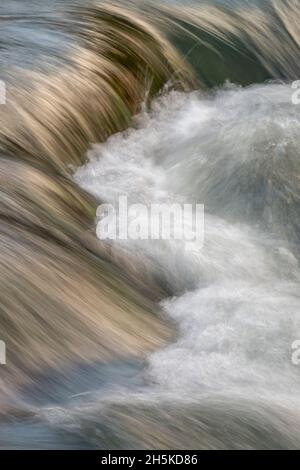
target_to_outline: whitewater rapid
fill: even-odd
[[[131,256],[140,272],[151,271],[173,290],[173,296],[162,302],[163,311],[178,327],[177,341],[148,358],[146,377],[165,393],[171,393],[187,399],[192,395],[212,393],[274,399],[298,401],[300,386],[299,369],[291,362],[292,342],[300,338],[299,266],[295,247],[295,220],[287,221],[284,205],[276,188],[277,181],[284,181],[299,155],[300,123],[297,106],[291,104],[291,85],[272,83],[242,88],[229,85],[210,93],[194,92],[190,93],[170,92],[157,99],[151,109],[137,116],[133,127],[125,132],[112,136],[106,143],[95,145],[88,155],[89,162],[77,171],[75,178],[79,185],[103,201],[116,204],[119,195],[127,195],[130,202],[149,204],[156,202],[171,204],[175,201],[204,203],[205,207],[205,246],[186,251],[184,241],[126,240],[110,242]],[[290,214],[294,216],[292,196]]]
[[[157,307],[157,313],[173,326],[176,334],[167,346],[138,360],[133,358],[94,362],[87,366],[75,363],[50,378],[46,374],[37,393],[25,387],[16,411],[2,425],[2,445],[6,448],[40,447],[118,449],[191,449],[300,448],[299,365],[292,362],[293,343],[300,339],[299,256],[299,171],[300,125],[297,106],[290,101],[293,91],[290,84],[268,83],[244,88],[229,84],[209,92],[196,91],[189,93],[166,91],[135,117],[132,127],[91,148],[85,165],[78,169],[74,176],[76,183],[104,203],[117,205],[119,196],[127,196],[129,203],[153,204],[194,203],[205,204],[204,245],[180,240],[106,240],[108,251],[125,260],[144,279],[155,279],[166,296]],[[95,218],[95,234],[99,220]]]

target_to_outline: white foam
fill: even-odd
[[[299,274],[298,262],[289,245],[290,234],[294,242],[293,210],[287,220],[277,190],[287,182],[300,147],[300,124],[297,107],[291,105],[291,89],[289,85],[267,84],[244,89],[229,86],[211,95],[196,93],[187,94],[172,92],[156,101],[151,112],[138,115],[135,127],[112,137],[104,144],[95,145],[89,153],[89,162],[76,173],[76,181],[84,188],[105,202],[116,203],[118,195],[126,194],[132,203],[183,202],[195,201],[206,205],[204,248],[187,253],[184,241],[119,241],[115,242],[128,251],[142,271],[146,269],[159,275],[173,287],[178,296],[165,301],[163,305],[168,315],[179,324],[179,334],[177,342],[149,357],[149,377],[165,390],[182,393],[191,390],[201,392],[213,391],[226,393],[230,391],[249,396],[274,393],[296,397],[300,389],[300,371],[291,362],[291,343],[300,337],[300,300],[298,292]]]

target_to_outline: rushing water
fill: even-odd
[[[151,111],[138,115],[134,128],[111,137],[105,144],[96,144],[89,153],[89,162],[77,171],[74,179],[84,188],[104,201],[117,204],[118,195],[127,195],[129,200],[149,204],[153,202],[196,201],[205,203],[205,241],[203,247],[194,246],[194,250],[185,250],[184,241],[131,240],[111,242],[132,257],[138,269],[151,271],[174,290],[174,295],[162,302],[163,313],[178,326],[177,338],[171,345],[147,357],[146,365],[122,364],[110,368],[107,383],[100,385],[94,370],[89,379],[95,389],[89,390],[89,382],[78,395],[60,405],[44,406],[36,413],[39,419],[45,420],[54,434],[54,446],[61,429],[77,436],[69,439],[75,446],[79,435],[81,444],[105,448],[106,441],[111,445],[134,445],[124,433],[122,421],[130,420],[131,407],[142,408],[136,415],[142,420],[147,406],[154,414],[162,406],[167,410],[171,403],[170,419],[178,427],[177,416],[190,414],[200,420],[193,430],[186,430],[192,445],[196,442],[195,433],[203,434],[201,445],[219,445],[218,428],[223,415],[229,408],[233,423],[227,424],[232,436],[229,446],[247,446],[247,439],[239,436],[239,424],[233,420],[236,414],[246,421],[249,443],[264,447],[272,444],[272,435],[277,445],[298,444],[300,370],[291,361],[293,341],[300,337],[299,266],[287,226],[280,227],[284,202],[274,187],[282,176],[277,170],[283,160],[288,160],[291,170],[296,166],[300,127],[297,108],[291,103],[291,86],[272,83],[244,89],[232,85],[209,93],[197,92],[189,93],[171,92],[156,101]],[[120,418],[114,415],[117,444],[107,438],[106,429],[110,408],[120,406]],[[266,202],[262,211],[256,201],[258,185]],[[74,372],[73,388],[80,389],[80,368]],[[254,435],[261,427],[271,432],[268,439]],[[147,433],[144,440],[135,436],[138,445],[147,445]],[[285,436],[286,426],[291,426],[295,432]],[[106,377],[99,364],[98,376]],[[42,424],[32,425],[34,434]],[[291,194],[291,213],[295,203]],[[243,414],[249,414],[250,425]],[[277,432],[282,442],[276,442]],[[70,445],[67,438],[63,445]]]
[[[137,117],[136,128],[110,138],[107,143],[95,146],[89,155],[90,162],[76,173],[76,179],[80,185],[103,200],[117,204],[117,195],[126,194],[130,200],[148,204],[158,201],[171,204],[176,201],[205,203],[205,241],[203,247],[195,245],[193,251],[185,251],[184,241],[122,241],[122,249],[131,251],[141,269],[151,269],[174,289],[176,295],[163,302],[164,311],[178,326],[178,338],[173,344],[149,357],[145,374],[155,385],[155,390],[163,398],[188,402],[193,399],[200,403],[204,396],[232,397],[269,402],[275,409],[284,403],[295,409],[299,407],[299,369],[291,363],[292,342],[300,336],[300,302],[298,285],[300,274],[291,226],[297,223],[297,205],[293,185],[293,173],[298,167],[300,124],[297,106],[291,103],[292,86],[272,83],[245,88],[228,86],[211,93],[171,93],[154,103],[152,111]],[[295,219],[286,224],[287,210]]]
[[[296,68],[297,41],[277,52],[268,62],[269,45],[253,32],[248,50],[253,69],[246,78],[241,64],[247,55],[232,49],[228,62],[219,61],[227,46],[214,30],[217,62],[212,57],[194,49],[193,58],[199,54],[198,73],[208,66],[197,86],[174,87],[170,82],[153,101],[135,107],[130,81],[136,78],[135,67],[130,64],[140,50],[133,41],[127,62],[104,51],[102,65],[114,78],[116,60],[125,80],[111,84],[92,70],[99,44],[90,47],[96,22],[88,35],[81,23],[64,16],[67,7],[57,0],[37,11],[38,2],[30,2],[30,11],[23,19],[24,5],[18,0],[1,5],[4,40],[0,41],[1,77],[27,93],[16,109],[17,114],[5,116],[1,137],[1,238],[3,274],[1,284],[0,337],[30,353],[22,360],[16,353],[10,378],[14,392],[0,402],[0,448],[294,448],[300,446],[300,367],[292,362],[293,342],[300,339],[299,200],[300,123],[299,106],[292,103],[291,79]],[[102,202],[117,205],[119,196],[126,195],[130,203],[154,204],[199,203],[205,206],[204,245],[176,240],[96,240],[96,206]],[[151,78],[158,86],[178,64],[164,42],[166,57],[174,67]],[[79,93],[69,94],[65,78],[71,73],[79,79]],[[226,34],[238,36],[245,48],[245,39],[220,12]],[[198,21],[206,35],[218,17],[204,14]],[[127,106],[135,116],[113,126],[112,121],[121,119],[116,110]],[[112,36],[110,28],[98,42],[110,43]],[[105,101],[118,89],[121,101]],[[42,101],[41,109],[29,100],[36,94]],[[288,38],[296,37],[296,26],[291,22]],[[66,101],[55,100],[60,85]],[[60,66],[66,70],[60,81],[55,82]],[[146,93],[151,89],[151,80],[145,72]],[[239,76],[243,86],[224,79]],[[148,29],[144,46],[151,55]],[[13,94],[7,108],[19,100],[18,94]],[[18,115],[23,124],[9,128]],[[32,70],[49,80],[38,81]],[[85,42],[77,42],[72,27]],[[237,62],[232,73],[226,74],[233,61]],[[72,181],[64,174],[72,170]],[[13,19],[20,14],[17,27]],[[126,76],[127,66],[133,74]]]

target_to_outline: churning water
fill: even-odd
[[[7,364],[0,367],[0,448],[204,448],[295,448],[300,446],[300,366],[293,359],[295,341],[300,340],[299,247],[300,221],[300,105],[293,104],[291,80],[299,79],[300,32],[297,20],[298,3],[291,0],[273,0],[264,9],[255,2],[212,2],[183,7],[133,2],[62,2],[54,0],[40,9],[37,0],[26,4],[20,1],[3,2],[0,17],[3,27],[0,42],[0,76],[7,84],[7,104],[0,109],[0,340],[6,342]],[[96,240],[97,206],[105,202],[116,206],[121,195],[133,204],[204,204],[204,243],[182,239],[138,240]],[[172,219],[177,234],[184,228]]]
[[[148,357],[148,364],[144,373],[162,399],[171,399],[174,404],[195,400],[200,404],[205,397],[231,398],[270,403],[274,409],[284,405],[290,411],[299,407],[300,370],[292,363],[292,344],[300,335],[300,301],[298,285],[300,277],[296,246],[296,230],[290,228],[297,225],[297,181],[292,180],[299,164],[300,122],[297,106],[292,105],[292,86],[278,83],[269,83],[245,88],[229,85],[209,93],[168,93],[155,102],[151,110],[138,116],[134,128],[113,136],[104,144],[95,145],[89,154],[89,163],[76,172],[76,181],[85,189],[106,202],[115,203],[120,194],[127,195],[130,200],[147,204],[158,201],[171,204],[176,201],[205,203],[205,241],[203,247],[194,246],[193,252],[185,250],[184,241],[131,240],[112,242],[130,255],[141,271],[150,270],[173,290],[173,295],[162,302],[163,311],[178,327],[178,337],[172,344]],[[299,412],[295,411],[294,419],[300,419]]]

